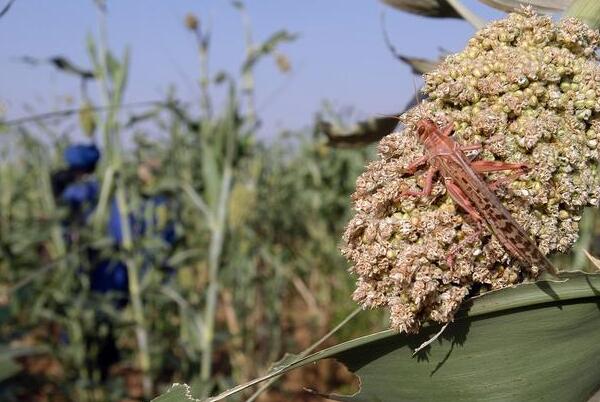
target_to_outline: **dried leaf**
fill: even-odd
[[[2,18],[10,9],[15,1],[16,0],[9,0],[9,1],[0,11],[0,18]]]
[[[385,3],[393,7],[403,11],[423,16],[438,18],[462,18],[460,14],[445,0],[381,0]]]
[[[52,65],[59,70],[66,73],[76,75],[84,79],[92,79],[95,77],[93,72],[79,67],[74,64],[69,60],[62,56],[58,56],[52,57],[48,59],[39,59],[29,56],[24,56],[20,58],[21,62],[35,66],[45,63],[51,64]]]
[[[599,272],[600,270],[600,259],[597,258],[593,256],[586,250],[584,250],[584,252],[588,258],[596,268]]]
[[[434,70],[439,65],[439,61],[434,61],[427,59],[414,57],[410,57],[399,54],[395,54],[397,58],[411,67],[412,72],[417,75],[420,75],[428,73]]]
[[[522,6],[531,6],[537,11],[543,13],[550,13],[564,11],[574,0],[479,0],[483,3],[500,10],[510,12],[520,8]]]
[[[398,123],[398,116],[386,116],[371,119],[360,122],[353,129],[346,131],[341,130],[333,126],[331,123],[323,121],[318,122],[318,129],[326,135],[329,141],[329,144],[338,147],[350,147],[366,145],[377,141],[389,134],[394,130]]]

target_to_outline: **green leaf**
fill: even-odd
[[[0,357],[0,382],[5,380],[15,375],[21,371],[22,367],[13,360],[11,359],[7,359]]]
[[[442,18],[462,18],[460,14],[445,0],[381,0],[385,3],[397,9],[407,12],[427,17]]]
[[[217,158],[218,152],[218,148],[215,144],[205,140],[203,145],[200,151],[202,155],[202,173],[203,183],[205,187],[204,192],[204,197],[210,208],[214,210],[218,199],[221,179],[221,175]]]
[[[413,358],[413,351],[438,332],[439,326],[428,326],[417,335],[398,334],[390,330],[355,339],[321,351],[287,365],[265,376],[234,388],[208,400],[214,402],[285,372],[328,358],[334,358],[347,365],[360,379],[361,389],[353,396],[326,396],[342,401],[372,401],[387,402],[416,401],[585,401],[600,388],[600,274],[564,273],[566,279],[562,282],[544,281],[524,284],[488,293],[468,301],[442,335]]]
[[[578,18],[583,21],[591,27],[595,29],[600,28],[600,2],[597,0],[575,0],[565,12],[565,16]]]
[[[537,11],[543,13],[551,13],[565,10],[574,0],[479,0],[483,3],[500,10],[508,12],[517,10],[522,6],[532,6]]]
[[[152,400],[151,402],[199,402],[200,400],[192,397],[191,389],[188,385],[182,384],[173,384],[171,388],[164,394]]]
[[[0,382],[5,380],[15,375],[21,371],[22,367],[14,359],[18,357],[23,356],[46,352],[44,348],[23,347],[17,348],[4,344],[0,346]]]
[[[129,68],[130,52],[129,48],[126,48],[123,55],[121,63],[113,58],[109,58],[110,63],[109,66],[112,65],[109,69],[111,75],[114,74],[114,92],[113,97],[115,97],[111,101],[114,106],[120,106],[125,89],[127,81]]]
[[[92,62],[94,75],[97,79],[101,81],[105,78],[104,76],[104,72],[100,64],[98,56],[98,52],[95,41],[94,37],[89,33],[86,37],[86,47],[88,54],[88,56]]]
[[[105,58],[105,62],[108,73],[110,77],[114,77],[119,71],[121,69],[121,65],[118,59],[114,56],[110,50],[109,49],[106,53]]]
[[[326,354],[341,361],[360,377],[361,389],[356,395],[334,398],[341,401],[411,401],[416,400],[439,401],[479,401],[483,400],[540,401],[546,400],[585,401],[600,387],[600,275],[587,275],[579,273],[564,283],[541,282],[537,285],[528,284],[491,293],[474,301],[470,309],[464,309],[460,318],[450,325],[440,338],[416,358],[412,357],[413,349],[438,331],[438,327],[430,327],[417,336],[398,335],[388,331],[358,339],[338,346],[339,351],[329,350]]]
[[[246,72],[253,68],[255,64],[259,61],[261,57],[271,54],[279,44],[293,41],[297,38],[297,34],[292,34],[284,30],[274,32],[270,37],[251,52],[244,63],[242,67],[242,73]]]

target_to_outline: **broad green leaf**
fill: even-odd
[[[398,334],[389,330],[352,340],[297,360],[268,375],[239,386],[207,401],[217,401],[258,383],[297,368],[328,358],[334,358],[343,363],[360,378],[361,389],[353,396],[327,396],[342,401],[482,401],[587,401],[600,387],[600,274],[588,274],[577,272],[565,274],[565,281],[541,281],[498,290],[470,300],[437,340],[413,357],[413,351],[439,331],[438,326],[428,326],[418,335]]]
[[[474,301],[470,309],[464,309],[461,317],[451,324],[437,341],[416,357],[412,357],[413,349],[438,331],[438,327],[431,327],[417,336],[398,335],[388,331],[358,339],[338,346],[341,350],[327,353],[346,364],[361,379],[361,389],[356,395],[334,398],[341,401],[479,401],[483,400],[498,401],[586,401],[600,386],[600,275],[577,274],[564,283],[540,282],[538,286],[530,284],[491,293]]]
[[[569,8],[565,12],[565,16],[575,17],[580,19],[591,27],[596,29],[600,28],[600,1],[596,0],[573,0]]]
[[[483,3],[500,10],[510,12],[518,9],[522,6],[532,6],[537,12],[548,13],[559,12],[565,10],[574,0],[479,0]]]
[[[442,18],[462,18],[460,14],[452,7],[448,1],[444,0],[381,0],[385,3],[393,7],[406,12],[429,17]]]

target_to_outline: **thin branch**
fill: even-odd
[[[16,0],[9,0],[9,1],[0,12],[0,18],[4,17],[4,16],[9,10],[12,6]]]
[[[307,356],[329,338],[358,314],[362,311],[362,308],[358,307],[330,331],[320,339],[298,355],[298,360],[276,370],[265,376],[242,385],[243,388],[236,387],[238,392],[244,389],[248,386],[253,385],[261,381],[269,379],[269,381],[264,384],[252,395],[248,398],[246,402],[252,402],[263,392],[274,383],[286,372],[288,368]],[[227,393],[228,391],[210,399],[206,402],[212,402],[220,400],[227,396],[234,394],[232,393]]]
[[[196,192],[189,184],[182,184],[181,186],[184,191],[188,196],[192,202],[194,206],[195,206],[202,212],[209,223],[209,226],[212,226],[214,222],[213,216],[207,204],[204,200],[201,195]]]
[[[11,126],[59,117],[68,117],[79,112],[84,108],[72,108],[70,109],[66,109],[53,112],[47,112],[39,114],[26,116],[1,122],[2,125]],[[125,109],[157,105],[166,107],[169,106],[170,102],[166,102],[159,100],[151,100],[147,101],[142,101],[123,104],[118,107],[121,109]],[[86,109],[93,111],[110,111],[115,106],[105,105],[103,106],[91,107],[87,106]]]

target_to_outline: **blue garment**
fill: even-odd
[[[111,205],[110,211],[109,215],[108,230],[109,235],[113,238],[116,244],[121,245],[123,241],[123,234],[120,213],[117,202],[116,198],[113,198]],[[132,213],[129,213],[129,226],[132,232],[132,237],[134,234],[135,219]]]
[[[106,259],[108,260],[103,260],[96,264],[90,273],[90,289],[98,293],[117,292],[119,295],[116,301],[117,307],[124,307],[128,301],[128,292],[129,286],[127,268],[123,262]]]
[[[62,193],[60,197],[63,201],[69,205],[69,207],[75,210],[79,210],[87,202],[90,206],[95,206],[99,193],[99,183],[95,179],[93,180],[78,181],[68,185]]]
[[[128,282],[127,269],[124,263],[119,261],[103,260],[95,267],[93,269],[90,275],[91,283],[91,289],[98,292],[104,293],[110,291],[115,291],[128,292]]]
[[[168,197],[159,194],[143,200],[139,211],[129,213],[129,224],[132,238],[138,238],[147,235],[157,234],[169,245],[174,245],[176,241],[176,236],[175,223],[172,218],[168,218],[170,211],[173,207]],[[108,228],[109,234],[117,244],[122,244],[123,238],[121,219],[117,201],[113,199],[110,212]],[[150,207],[150,220],[147,220],[146,212]]]
[[[65,228],[74,224],[84,225],[97,205],[100,189],[98,181],[94,179],[81,180],[80,171],[92,173],[100,157],[100,152],[96,145],[73,144],[67,147],[64,153],[64,158],[69,167],[79,178],[67,185],[60,195],[60,199],[69,206],[72,213],[65,223]],[[175,223],[171,216],[172,204],[172,199],[164,195],[156,195],[142,199],[139,207],[129,213],[127,218],[131,232],[132,241],[145,236],[160,236],[168,246],[173,246],[176,241]],[[118,307],[123,307],[127,304],[128,292],[128,280],[127,267],[122,261],[101,257],[99,251],[89,248],[89,260],[92,267],[89,273],[91,290],[100,293],[105,293],[110,291],[122,293],[117,302]],[[107,229],[109,235],[114,241],[116,251],[123,244],[123,229],[117,201],[113,198],[110,206]],[[163,265],[165,261],[157,261],[156,255],[151,251],[143,249],[138,251],[144,256],[141,268],[142,273],[151,267]],[[173,270],[163,266],[166,271],[172,274]]]
[[[71,145],[67,147],[64,153],[64,159],[71,169],[93,169],[100,158],[100,152],[95,144],[83,145],[85,144],[77,144],[75,145]]]

